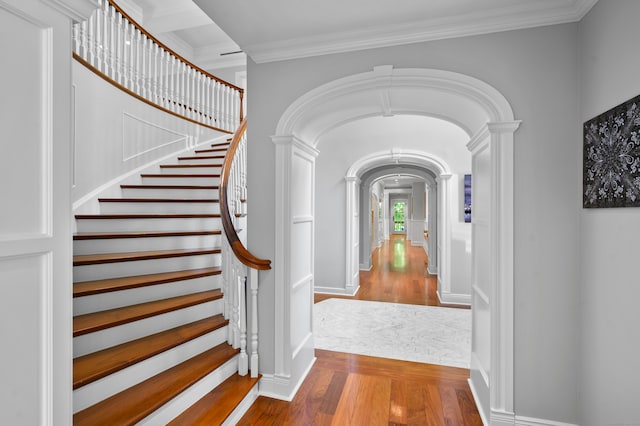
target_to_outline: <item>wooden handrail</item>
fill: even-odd
[[[227,194],[228,180],[230,175],[234,157],[247,127],[247,120],[245,116],[242,121],[238,129],[235,133],[224,160],[222,167],[219,189],[219,197],[220,211],[223,227],[229,243],[234,253],[240,262],[251,268],[259,270],[267,270],[271,269],[271,261],[267,259],[262,259],[255,256],[246,249],[240,240],[232,221],[228,203]]]
[[[240,92],[241,94],[245,91],[243,88],[236,86],[209,73],[201,68],[192,63],[164,44],[151,34],[132,18],[120,7],[117,4],[114,0],[107,0],[117,11],[139,30],[147,37],[163,49],[187,65],[208,77],[220,83]]]

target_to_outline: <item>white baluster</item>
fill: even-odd
[[[249,267],[249,285],[251,297],[250,310],[251,337],[250,354],[250,365],[251,377],[256,378],[258,375],[259,369],[258,346],[258,270]]]
[[[102,10],[98,8],[95,12],[95,17],[94,40],[95,58],[95,62],[94,66],[101,71],[103,70],[102,65],[102,29],[103,25],[102,16]]]
[[[238,373],[241,377],[247,375],[248,371],[248,358],[246,348],[247,341],[246,318],[246,297],[245,276],[243,274],[237,277],[239,300],[239,330],[240,350],[238,366]]]
[[[161,94],[162,90],[162,69],[159,55],[160,53],[160,48],[156,43],[152,43],[153,53],[153,99],[155,103],[160,105],[162,102]]]
[[[79,53],[82,58],[87,61],[89,60],[89,56],[88,35],[88,31],[89,21],[83,21],[80,25],[80,34],[81,40],[80,44],[81,46],[81,50]]]
[[[124,85],[125,84],[123,75],[123,71],[125,66],[126,60],[126,43],[124,35],[124,28],[122,24],[122,20],[125,19],[120,14],[116,12],[116,23],[117,43],[116,57],[114,61],[116,68],[116,81],[120,84]]]

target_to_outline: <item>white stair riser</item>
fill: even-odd
[[[220,179],[219,177],[193,177],[186,176],[182,177],[142,177],[141,183],[147,185],[219,185]],[[210,170],[208,174],[219,174],[219,170]]]
[[[130,238],[95,239],[89,240],[75,240],[73,244],[74,255],[96,254],[120,252],[137,251],[167,250],[176,249],[189,249],[219,247],[221,244],[221,235],[218,234],[214,235],[200,235],[186,236],[164,237]]]
[[[143,361],[77,389],[73,393],[73,413],[84,409],[123,390],[147,379],[186,360],[218,345],[226,341],[227,331],[224,327],[190,341]]]
[[[235,356],[220,367],[187,389],[179,395],[138,423],[137,426],[150,426],[165,425],[176,417],[232,375],[237,372],[238,356]]]
[[[202,268],[221,265],[221,255],[218,253],[215,254],[206,254],[158,259],[142,260],[78,266],[74,266],[73,271],[74,282],[87,281],[149,274]]]
[[[205,189],[186,189],[174,188],[170,189],[164,188],[122,188],[122,196],[125,198],[160,198],[183,199],[217,199],[219,194],[218,189],[209,188]]]
[[[222,424],[221,426],[235,426],[241,419],[248,410],[257,399],[259,396],[259,385],[260,384],[256,383],[253,388],[249,391],[245,397],[237,406],[234,410],[227,418]]]
[[[73,341],[73,356],[77,357],[149,335],[222,313],[224,304],[222,299],[212,301],[170,312],[99,331],[75,337]]]
[[[211,163],[211,165],[207,166],[204,165],[200,167],[160,167],[160,174],[219,174],[221,170],[221,166],[216,163]]]
[[[221,274],[209,276],[137,288],[74,298],[73,307],[74,315],[80,315],[112,309],[167,298],[221,288],[222,282]]]
[[[154,214],[219,214],[220,210],[219,202],[199,202],[195,203],[189,202],[100,202],[100,210],[102,214],[143,214],[147,213]]]
[[[128,232],[137,231],[141,232],[154,231],[186,231],[215,230],[222,229],[221,218],[171,218],[137,219],[82,219],[76,221],[78,232]]]

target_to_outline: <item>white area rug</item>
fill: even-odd
[[[334,351],[457,367],[469,368],[471,339],[471,310],[461,309],[365,301],[340,299],[326,299],[314,305],[314,335],[316,348]]]

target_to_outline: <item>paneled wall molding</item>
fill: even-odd
[[[315,161],[318,151],[307,143],[293,135],[272,136],[272,141],[276,145],[275,228],[275,252],[274,261],[275,283],[275,316],[274,375],[262,377],[261,393],[280,399],[290,400],[306,376],[314,361],[311,308],[313,296],[314,203],[315,179]],[[311,258],[303,262],[297,258],[305,253]],[[308,305],[308,311],[300,312],[301,303]],[[307,239],[300,232],[306,228],[308,232]],[[300,271],[301,265],[308,265],[309,270]],[[299,338],[301,331],[307,337]],[[306,325],[308,330],[301,329]]]

